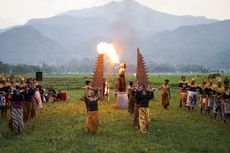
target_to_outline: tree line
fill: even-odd
[[[95,65],[95,60],[91,60],[87,58],[85,58],[80,60],[74,59],[70,61],[66,64],[60,65],[48,65],[44,63],[41,65],[37,65],[17,64],[10,64],[4,63],[0,61],[0,72],[3,73],[33,73],[39,71],[41,71],[47,73],[91,73],[94,71]],[[170,64],[164,64],[153,62],[148,62],[147,64],[146,62],[146,67],[149,73],[167,73],[169,72],[174,73],[179,72],[188,73],[192,72],[197,73],[206,73],[210,70],[203,65],[189,64],[174,65]],[[128,64],[127,67],[127,73],[135,73],[136,71],[136,66],[133,64]],[[114,72],[118,71],[118,69],[115,70],[115,69],[110,72]],[[109,67],[105,66],[105,70]]]

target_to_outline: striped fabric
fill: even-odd
[[[12,125],[13,130],[18,134],[21,134],[22,133],[24,128],[23,115],[23,102],[19,101],[17,102],[13,102],[12,105],[11,113]]]
[[[149,112],[149,108],[140,107],[139,110],[139,122],[140,130],[142,133],[146,133],[149,126],[150,121]]]

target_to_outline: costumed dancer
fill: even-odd
[[[33,105],[32,102],[32,97],[34,94],[34,89],[32,89],[32,85],[28,82],[28,85],[25,86],[25,89],[23,93],[25,99],[24,101],[23,110],[24,122],[30,121],[31,119],[31,113]]]
[[[216,79],[217,83],[217,88],[215,88],[214,93],[215,102],[213,108],[213,110],[215,114],[215,118],[218,116],[216,115],[220,115],[222,117],[221,101],[223,90],[224,92],[224,88],[222,86],[222,81],[221,77],[217,77]]]
[[[85,85],[84,89],[85,87],[85,92],[83,97],[81,97],[81,100],[85,102],[85,104],[87,112],[88,112],[88,102],[87,95],[89,94],[89,90],[93,89],[92,88],[92,82],[88,80],[86,82],[85,80]]]
[[[7,106],[5,97],[6,95],[4,91],[4,87],[1,83],[0,86],[0,104],[1,118],[8,116],[7,115]]]
[[[140,131],[143,133],[146,133],[148,129],[150,121],[149,112],[149,102],[153,97],[153,91],[147,90],[145,90],[145,86],[144,85],[140,85],[137,92],[135,93],[135,97],[138,104],[139,104],[139,108],[138,112],[139,112],[138,118]]]
[[[88,133],[95,134],[97,130],[99,125],[99,121],[98,106],[99,95],[98,90],[91,87],[91,82],[89,82],[86,90],[85,97],[87,101],[87,106],[86,104],[87,110],[87,122],[86,126]]]
[[[23,104],[24,98],[21,92],[19,87],[17,85],[16,89],[13,89],[13,92],[11,106],[11,113],[9,121],[9,127],[13,130],[18,134],[21,134],[22,133],[24,129],[23,114]]]
[[[36,88],[36,84],[35,80],[31,78],[30,80],[32,89],[34,92],[34,94],[32,96],[32,104],[31,115],[31,119],[35,118],[37,114],[36,115],[37,101],[35,95]]]
[[[110,88],[110,84],[106,81],[105,80],[105,85],[103,85],[104,91],[103,90],[104,96],[105,97],[106,96],[107,97],[106,100],[109,101],[110,97],[109,98]]]
[[[179,90],[179,106],[181,109],[184,103],[184,107],[186,102],[188,91],[187,90],[189,81],[187,81],[185,76],[182,76],[180,81],[179,82],[178,86]]]
[[[42,100],[40,92],[40,87],[39,83],[35,80],[34,79],[34,84],[35,88],[34,97],[36,101],[36,109],[41,109],[43,107]]]
[[[162,90],[161,102],[163,107],[164,107],[165,110],[167,110],[169,105],[169,101],[171,98],[170,89],[169,84],[168,86],[169,81],[167,78],[164,82],[164,84],[157,89]]]
[[[213,107],[215,102],[215,95],[214,91],[215,93],[214,89],[215,91],[213,84],[212,78],[210,77],[208,77],[207,91],[208,97],[208,112],[209,114],[212,109],[213,111]]]
[[[124,63],[123,62],[120,66],[119,72],[118,83],[118,92],[125,92],[126,91],[126,87],[125,74],[126,64]]]
[[[186,107],[187,105],[189,111],[190,110],[192,109],[193,110],[196,105],[197,101],[197,97],[199,89],[199,88],[195,83],[197,77],[195,76],[194,76],[191,81],[188,85],[188,94],[186,102]]]
[[[5,86],[7,79],[6,81],[6,77],[4,73],[2,73],[0,79],[0,106],[1,116],[2,118],[7,116],[7,108],[8,106],[7,107],[6,93],[8,92]]]
[[[134,114],[134,111],[136,100],[132,93],[135,91],[135,86],[134,88],[133,83],[132,80],[129,84],[128,91],[128,111],[130,114]]]
[[[228,78],[226,77],[224,80],[224,90],[222,96],[222,113],[224,118],[224,122],[226,122],[226,119],[230,117],[230,91],[229,82],[230,82]]]
[[[199,87],[199,92],[201,96],[200,97],[200,111],[202,114],[202,111],[208,111],[208,98],[207,85],[206,78],[204,75],[202,78],[202,83]]]

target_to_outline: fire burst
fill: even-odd
[[[103,42],[99,43],[97,46],[97,50],[99,54],[106,54],[108,57],[109,55],[109,57],[114,64],[118,64],[120,63],[119,58],[113,44],[110,44]]]

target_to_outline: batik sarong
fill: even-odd
[[[15,101],[17,102],[12,102],[11,107],[12,105],[11,112],[12,128],[17,134],[21,134],[22,133],[24,128],[23,115],[23,102],[21,101]]]
[[[128,103],[128,112],[132,114],[134,114],[134,109],[136,101],[134,97],[133,96],[129,96]]]
[[[135,103],[134,112],[134,117],[133,124],[134,128],[139,128],[139,112],[140,104]]]
[[[139,120],[140,130],[142,133],[146,133],[149,126],[150,121],[149,114],[149,108],[140,107],[139,110]]]
[[[99,124],[99,116],[98,111],[89,111],[88,114],[87,119],[87,123],[86,127],[88,131],[88,133],[90,133],[95,134],[98,128]]]
[[[24,122],[30,121],[31,119],[31,115],[32,105],[32,101],[30,101],[26,102],[28,101],[24,102],[23,109],[23,118]]]
[[[168,93],[162,93],[161,101],[164,108],[167,108],[169,104],[169,98]]]

